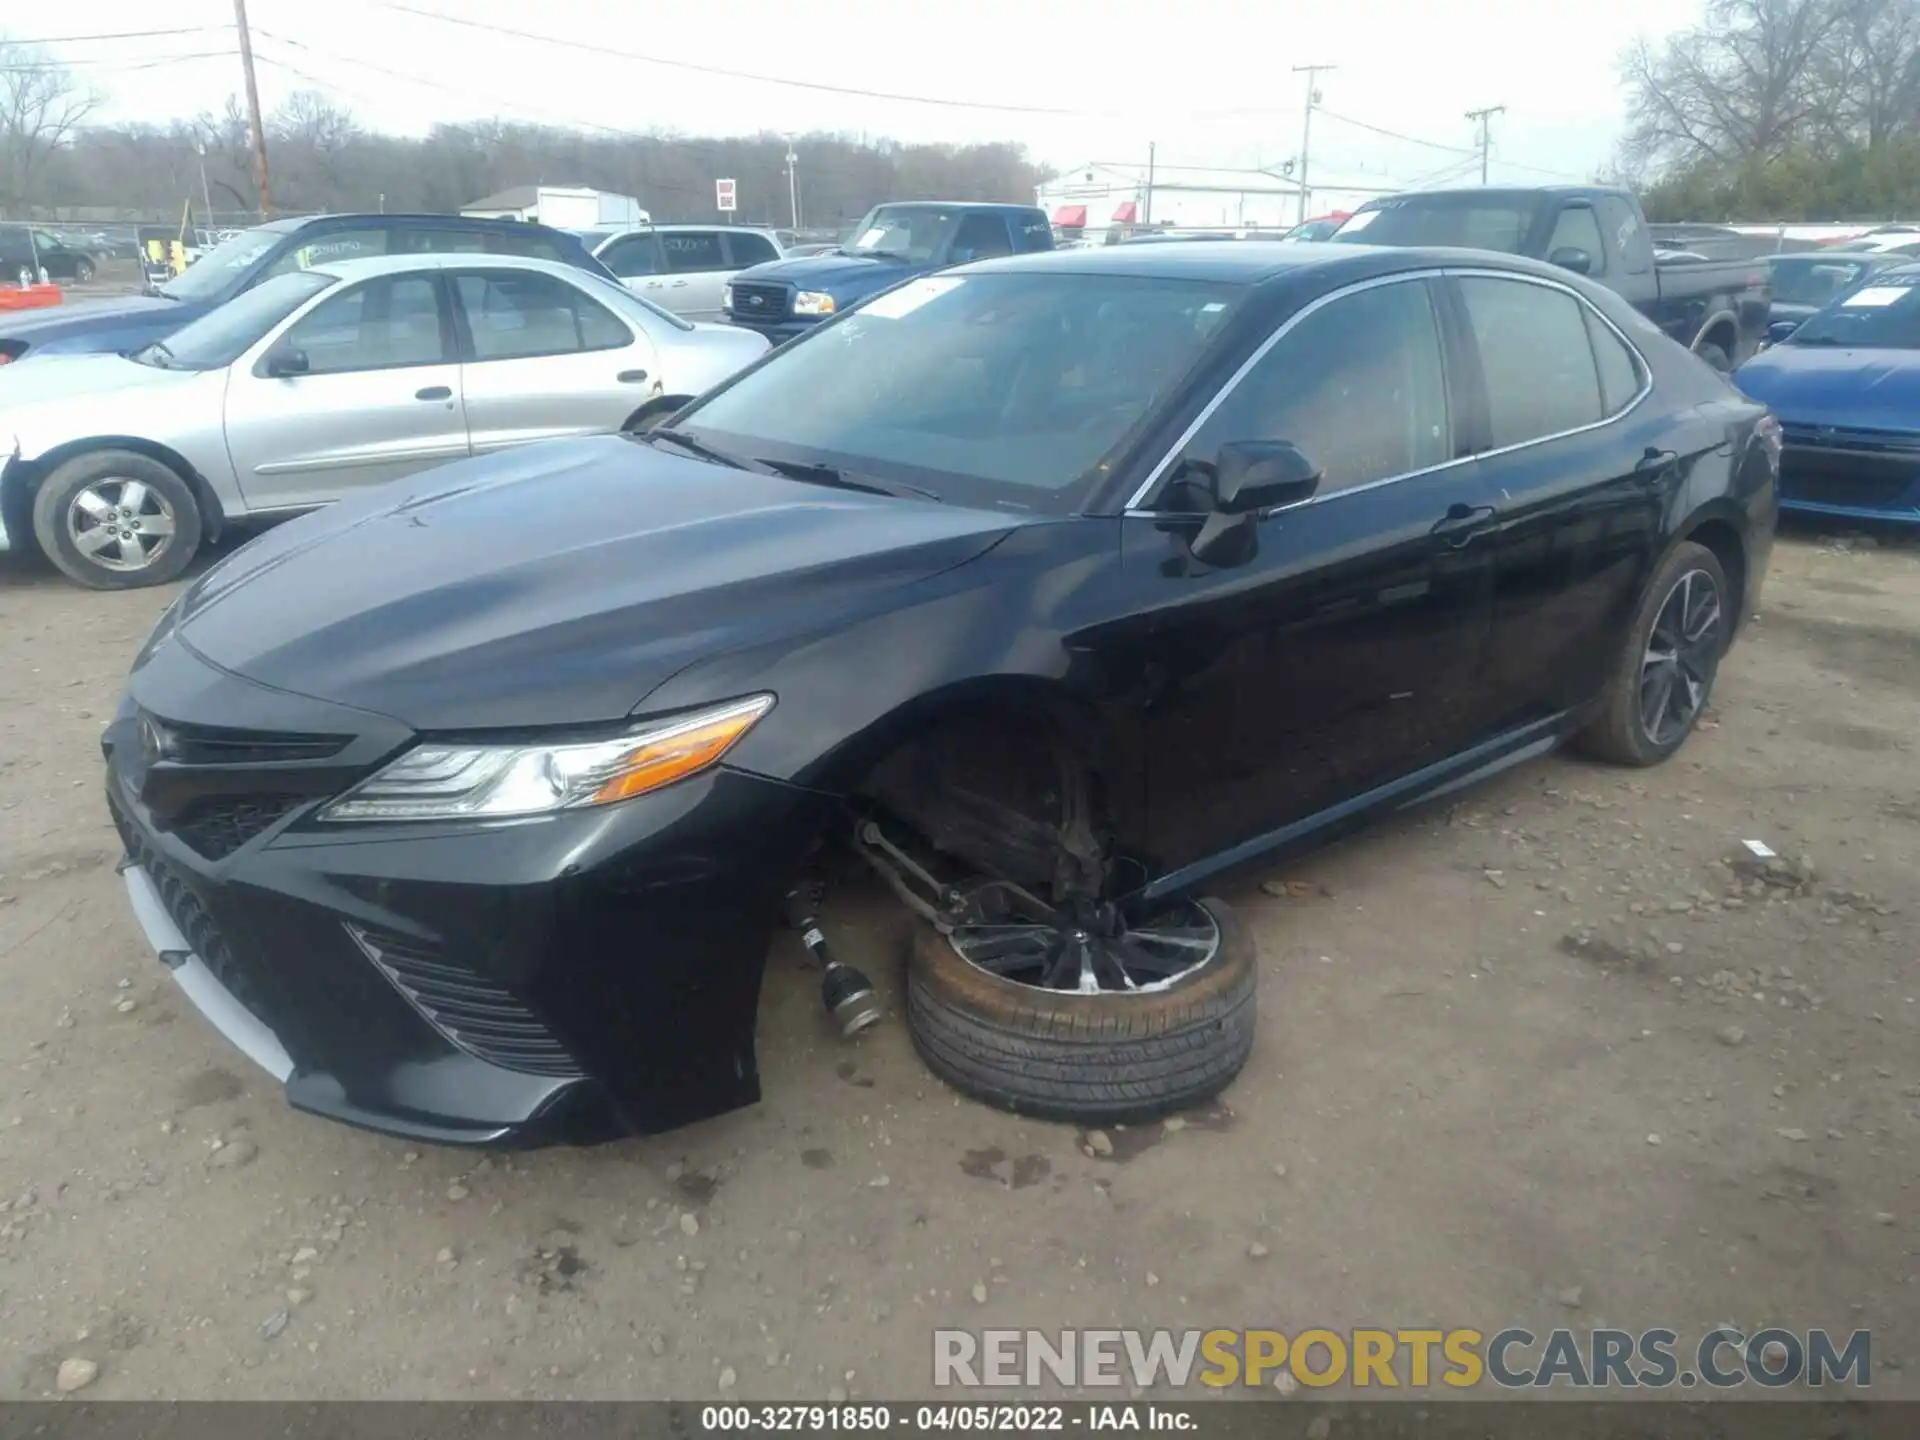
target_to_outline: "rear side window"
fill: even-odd
[[[1465,276],[1458,281],[1485,377],[1493,448],[1500,448],[1561,433],[1600,421],[1603,411],[1594,349],[1587,332],[1583,305],[1567,291],[1524,281]]]
[[[1609,416],[1619,413],[1638,395],[1642,384],[1641,366],[1637,356],[1595,312],[1589,309],[1584,313],[1598,371],[1604,413]]]
[[[1611,238],[1620,255],[1622,268],[1627,274],[1644,274],[1652,268],[1651,244],[1633,207],[1619,196],[1603,195],[1598,201],[1598,210],[1602,227]]]
[[[657,274],[660,269],[659,254],[653,237],[648,235],[630,235],[615,241],[599,254],[599,259],[618,277],[624,279]]]
[[[470,327],[476,361],[484,361],[574,353],[620,347],[630,343],[633,336],[617,317],[575,287],[552,276],[538,273],[498,271],[458,276],[455,284]]]
[[[666,232],[659,236],[668,273],[718,271],[726,268],[720,235],[713,231]]]
[[[779,256],[775,246],[766,237],[742,232],[729,232],[724,237],[730,256],[730,263],[733,268],[743,268],[776,260]]]
[[[976,213],[964,217],[957,228],[952,248],[956,252],[966,252],[971,259],[984,259],[1008,255],[1012,250],[1006,222],[998,214]]]
[[[1439,332],[1427,282],[1414,280],[1369,288],[1334,299],[1295,325],[1258,361],[1189,443],[1176,474],[1206,473],[1222,445],[1238,440],[1290,441],[1322,469],[1321,494],[1427,469],[1451,459],[1451,430]]]
[[[562,247],[555,236],[544,231],[531,229],[496,230],[481,232],[484,253],[511,255],[545,260],[572,265],[578,263],[575,255]]]
[[[1039,210],[1021,212],[1013,220],[1016,250],[1021,252],[1044,251],[1054,248],[1053,232],[1046,215]]]
[[[396,227],[389,233],[388,253],[396,255],[434,253],[482,253],[484,246],[479,231],[423,227]]]

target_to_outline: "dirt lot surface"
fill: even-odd
[[[1554,758],[1228,893],[1261,943],[1261,1032],[1249,1069],[1214,1109],[1091,1144],[1075,1129],[1009,1117],[958,1099],[921,1070],[897,1014],[903,923],[879,894],[848,895],[832,911],[839,949],[879,978],[895,1013],[855,1045],[829,1035],[797,944],[775,945],[761,1019],[765,1103],[685,1132],[596,1149],[492,1157],[410,1146],[298,1115],[179,996],[128,916],[101,799],[96,736],[164,593],[86,594],[34,566],[0,569],[0,964],[0,1397],[50,1395],[62,1359],[98,1365],[88,1397],[900,1397],[928,1392],[933,1326],[1274,1325],[1668,1326],[1691,1338],[1717,1323],[1875,1329],[1875,1391],[1920,1397],[1920,551],[1838,547],[1817,534],[1781,543],[1760,624],[1725,664],[1712,724],[1663,770],[1632,774]],[[1722,860],[1745,837],[1814,867],[1805,885],[1741,881]]]

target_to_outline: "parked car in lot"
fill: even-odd
[[[341,214],[280,219],[239,233],[210,250],[185,271],[156,285],[148,294],[85,301],[34,311],[0,312],[0,366],[58,353],[131,352],[166,336],[271,277],[335,260],[393,254],[454,253],[521,255],[556,261],[604,276],[609,274],[573,235],[532,224],[444,215]]]
[[[1625,189],[1597,185],[1421,191],[1366,202],[1335,233],[1333,241],[1381,245],[1454,246],[1530,256],[1587,277],[1620,294],[1664,332],[1724,373],[1757,351],[1765,341],[1769,300],[1767,272],[1758,259],[1658,258],[1637,198]]]
[[[93,257],[85,250],[45,230],[18,224],[0,224],[0,283],[28,285],[38,283],[38,273],[44,271],[50,281],[86,283],[94,277],[96,266]]]
[[[743,227],[683,225],[653,225],[623,229],[578,232],[592,245],[594,255],[624,283],[648,299],[690,320],[717,320],[723,315],[722,296],[725,283],[742,268],[779,260],[783,253],[774,238],[765,231]]]
[[[777,344],[805,333],[824,319],[869,296],[924,274],[968,261],[1053,249],[1056,238],[1044,211],[1030,206],[936,202],[882,204],[867,214],[847,243],[826,254],[756,266],[735,276],[722,292],[726,320],[757,331]]]
[[[1783,427],[1782,507],[1792,511],[1920,523],[1920,265],[1909,264],[1873,273],[1843,297],[1798,325],[1790,334],[1742,367],[1734,379],[1743,391],[1773,408]]]
[[[587,1136],[678,1125],[756,1099],[755,1004],[775,917],[819,846],[849,844],[923,917],[907,977],[906,1020],[927,1063],[967,1093],[1035,1115],[1123,1123],[1194,1105],[1232,1079],[1254,1036],[1254,943],[1209,887],[1230,868],[1314,842],[1578,738],[1604,758],[1648,766],[1684,743],[1768,565],[1778,448],[1771,417],[1597,286],[1517,257],[1246,242],[1022,255],[910,280],[768,356],[641,439],[596,438],[456,464],[270,531],[208,573],[161,619],[104,734],[109,802],[129,855],[123,876],[139,923],[198,1005],[311,1112],[445,1143]]]
[[[456,458],[549,438],[646,428],[765,351],[763,339],[725,326],[696,326],[643,301],[609,279],[550,262],[471,253],[331,261],[271,277],[229,304],[131,355],[60,355],[0,373],[0,549],[36,546],[73,580],[102,589],[163,583],[181,573],[201,544],[233,521],[312,509],[365,487]]]
[[[1891,266],[1912,263],[1905,257],[1884,253],[1858,253],[1836,254],[1829,250],[1767,256],[1771,290],[1768,337],[1774,343],[1791,333],[1793,328],[1874,273]]]
[[[1330,239],[1351,216],[1351,211],[1334,211],[1324,215],[1308,219],[1289,229],[1278,238],[1284,241],[1295,243],[1325,241]]]

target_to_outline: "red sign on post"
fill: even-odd
[[[737,211],[736,181],[730,178],[716,179],[716,207],[718,211],[725,213]]]

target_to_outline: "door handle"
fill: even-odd
[[[1654,483],[1661,479],[1679,458],[1676,452],[1648,447],[1634,467],[1634,476],[1643,483]]]
[[[444,385],[424,387],[415,392],[415,399],[425,401],[449,400],[452,396],[451,387]]]
[[[628,384],[644,383],[648,378],[648,372],[643,369],[621,371],[616,377],[617,383]]]
[[[689,282],[682,280],[671,281],[671,288],[683,288],[687,286]]]
[[[1489,526],[1497,515],[1497,508],[1491,505],[1471,506],[1463,502],[1454,502],[1444,516],[1431,527],[1429,534],[1445,541],[1452,548],[1464,547],[1473,536]]]

